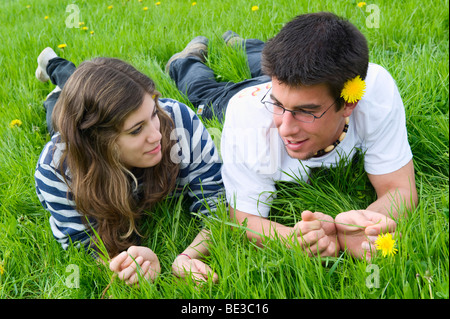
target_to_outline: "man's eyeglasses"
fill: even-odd
[[[295,110],[293,111],[285,109],[284,107],[271,101],[269,96],[266,101],[266,97],[271,90],[270,88],[261,100],[261,103],[263,103],[268,111],[276,115],[283,115],[286,111],[291,113],[293,117],[297,120],[302,122],[311,123],[315,121],[315,119],[320,119],[337,101],[336,99],[319,117],[307,111],[299,110]]]

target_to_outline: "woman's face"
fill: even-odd
[[[160,130],[160,123],[155,102],[149,94],[145,94],[142,105],[135,111],[131,113],[125,121],[121,132],[117,140],[119,148],[121,161],[128,168],[148,168],[156,165],[162,160],[161,145],[161,140],[162,136]]]

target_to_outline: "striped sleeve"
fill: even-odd
[[[177,161],[180,165],[180,170],[178,178],[178,184],[179,188],[187,188],[188,194],[192,200],[190,211],[208,215],[216,210],[218,201],[224,196],[224,191],[221,173],[221,159],[210,134],[196,114],[187,106],[174,100],[168,99],[161,99],[161,105],[172,118],[175,124],[175,128],[172,132],[171,139],[178,141],[171,153],[171,157],[173,161]]]
[[[46,144],[41,154],[35,170],[35,185],[37,195],[43,207],[51,213],[49,220],[52,232],[56,240],[62,245],[63,249],[67,249],[70,244],[79,242],[75,245],[87,247],[91,241],[85,225],[82,220],[82,215],[76,211],[75,204],[69,191],[68,187],[63,178],[57,169],[61,152],[59,145],[56,141],[56,136],[51,141]]]

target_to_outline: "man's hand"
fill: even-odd
[[[153,282],[161,270],[159,261],[155,253],[147,247],[139,246],[132,246],[128,248],[128,250],[122,252],[110,261],[110,269],[118,275],[119,279],[123,280],[130,285],[138,283],[139,279],[138,271],[142,277]],[[138,270],[138,265],[140,269]]]
[[[351,255],[358,258],[365,258],[369,261],[376,253],[375,241],[377,240],[379,234],[388,233],[394,234],[396,227],[395,221],[383,214],[367,210],[351,210],[353,211],[343,212],[335,217],[338,238],[341,249],[347,248]]]
[[[318,212],[313,213],[309,211],[305,211],[301,213],[302,221],[298,222],[293,228],[298,241],[307,252],[309,256],[312,256],[320,254],[320,256],[336,256],[339,251],[339,244],[337,238],[335,225],[331,216]]]
[[[194,282],[197,285],[201,283],[206,282],[210,277],[215,284],[218,280],[218,275],[212,271],[210,267],[206,264],[198,259],[191,259],[190,257],[183,255],[177,256],[172,265],[172,271],[175,276],[182,278],[191,278]]]

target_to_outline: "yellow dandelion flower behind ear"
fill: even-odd
[[[344,100],[348,103],[353,103],[358,101],[363,97],[366,86],[365,82],[361,79],[359,75],[354,78],[350,80],[349,80],[345,83],[340,96],[344,98]]]
[[[383,257],[387,257],[385,256],[390,255],[392,256],[396,254],[398,250],[395,247],[395,241],[390,233],[386,233],[388,234],[379,234],[377,239],[375,243],[376,247],[377,250],[381,250],[382,252]]]

